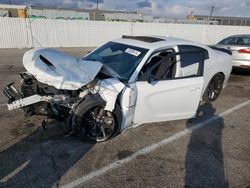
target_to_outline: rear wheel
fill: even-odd
[[[98,142],[102,142],[107,140],[113,137],[119,132],[120,128],[120,111],[118,111],[117,107],[113,112],[107,111],[104,109],[105,105],[105,101],[101,99],[98,100],[94,99],[96,100],[89,99],[91,100],[86,100],[81,103],[77,108],[74,115],[73,120],[73,128],[76,135],[78,137],[82,140],[87,137],[94,141]]]
[[[203,101],[206,102],[211,102],[215,101],[218,97],[222,89],[224,78],[224,76],[220,73],[217,74],[212,78],[207,87],[203,96]]]

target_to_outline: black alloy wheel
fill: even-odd
[[[203,97],[203,101],[206,102],[211,102],[215,101],[218,97],[222,89],[223,85],[224,78],[222,74],[220,73],[219,73],[215,75],[211,80],[208,85]]]

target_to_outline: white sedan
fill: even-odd
[[[23,58],[23,64],[27,71],[21,74],[22,84],[20,93],[13,84],[9,84],[4,90],[5,95],[9,98],[8,110],[23,108],[26,114],[30,115],[37,114],[42,114],[48,117],[66,121],[68,125],[68,130],[82,139],[87,137],[99,142],[109,139],[131,126],[147,123],[175,120],[195,117],[200,101],[211,102],[217,99],[221,91],[227,84],[232,69],[231,56],[226,50],[214,49],[200,43],[169,37],[133,36],[123,36],[123,37],[109,42],[91,52],[81,59],[51,49],[41,48],[33,49],[26,52]]]
[[[216,47],[223,48],[231,51],[232,53],[232,63],[233,67],[248,70],[250,70],[250,35],[234,35],[224,39],[217,44],[216,43]]]

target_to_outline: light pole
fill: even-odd
[[[57,14],[56,12],[57,16],[56,18],[59,18],[60,16],[59,12],[61,8],[62,7],[57,7]]]
[[[214,6],[212,6],[210,14],[208,21],[209,25],[210,24],[210,20],[211,20],[214,9]]]
[[[97,12],[99,8],[99,0],[96,1],[97,5]]]

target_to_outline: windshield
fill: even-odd
[[[146,49],[119,43],[111,42],[109,42],[102,46],[92,53],[83,58],[84,60],[97,61],[98,61],[105,65],[109,68],[116,72],[118,76],[118,78],[126,80],[128,80],[136,68],[147,52],[148,50]]]

